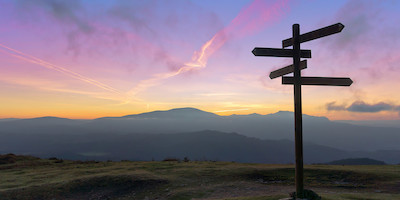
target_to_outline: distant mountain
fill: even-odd
[[[214,130],[224,132],[235,132],[245,136],[270,140],[294,140],[294,121],[292,112],[282,111],[273,114],[263,115],[258,114],[242,115],[221,116],[208,112],[193,108],[179,108],[165,111],[157,111],[119,117],[107,117],[90,120],[74,120],[50,117],[7,121],[0,121],[0,134],[5,133],[11,133],[18,134],[22,133],[71,134],[84,134],[88,133],[99,134],[171,134],[186,132],[195,132],[203,130]],[[303,141],[307,142],[349,151],[363,151],[400,150],[400,128],[386,127],[370,127],[332,121],[324,117],[319,117],[307,115],[303,115]]]
[[[82,123],[86,120],[75,120],[64,118],[55,117],[47,116],[48,117],[44,117],[25,119],[12,119],[1,121],[0,122],[5,122],[0,125],[8,125],[12,126],[12,125],[16,126],[20,125],[29,126],[46,126],[65,125],[77,125]]]
[[[0,133],[12,133],[16,134],[25,133],[29,133],[33,134],[40,133],[51,133],[55,134],[60,133],[68,133],[73,134],[78,133],[83,133],[85,129],[79,125],[84,124],[88,121],[86,120],[74,120],[65,118],[51,117],[39,117],[41,118],[22,119],[4,120],[6,121],[0,120]]]
[[[19,118],[2,118],[4,119],[0,119],[0,122],[10,121],[19,120]]]
[[[387,127],[400,128],[400,120],[362,120],[358,121],[354,120],[337,120],[334,122],[346,123],[356,125],[366,126],[375,127]]]
[[[349,159],[344,159],[328,162],[324,164],[333,165],[385,165],[386,163],[382,161],[372,159],[368,158],[347,158]]]
[[[187,118],[191,119],[206,118],[216,118],[220,116],[213,113],[207,112],[194,108],[186,107],[188,108],[178,108],[165,111],[156,111],[145,113],[133,115],[127,115],[120,118],[151,118],[155,119],[164,118]]]
[[[48,117],[43,117],[27,119],[20,119],[26,124],[27,124],[35,126],[41,126],[58,125],[76,125],[82,123],[81,121],[77,120],[71,120],[73,119],[55,117],[47,116]]]

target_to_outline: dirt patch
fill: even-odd
[[[288,197],[289,193],[293,191],[294,187],[292,186],[276,185],[272,185],[260,184],[256,182],[249,182],[240,181],[236,182],[232,182],[203,188],[203,190],[208,191],[207,198],[195,198],[196,200],[217,199],[233,198],[242,197],[266,196],[277,195],[287,194]]]
[[[371,174],[348,171],[336,170],[314,169],[305,169],[304,174],[305,180],[305,184],[312,186],[325,186],[329,187],[354,188],[366,188],[370,186],[380,184],[384,179],[383,177]],[[289,185],[294,183],[294,176],[295,172],[293,168],[282,168],[284,169],[262,170],[257,170],[251,171],[241,175],[244,178],[266,184],[272,184]]]
[[[294,182],[294,169],[286,168],[282,168],[284,169],[263,170],[257,170],[251,171],[241,175],[244,179],[255,181],[260,183],[271,184],[283,184],[285,185],[290,184]]]

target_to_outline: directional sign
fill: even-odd
[[[272,79],[288,74],[294,72],[294,67],[293,65],[289,65],[289,66],[284,67],[277,70],[271,72],[269,76],[271,80]],[[304,60],[300,62],[300,70],[308,68],[307,67],[307,60]]]
[[[350,78],[326,77],[301,77],[301,85],[313,85],[332,86],[350,86],[353,82]],[[282,77],[282,84],[288,84],[293,85],[294,83],[294,77]]]
[[[252,53],[256,56],[264,56],[281,57],[293,57],[293,51],[292,49],[288,49],[270,48],[263,48],[257,47],[253,49]],[[303,58],[311,58],[311,50],[300,50],[300,57]]]
[[[300,43],[301,43],[316,39],[330,35],[341,32],[344,27],[344,25],[340,23],[339,23],[332,25],[316,30],[300,35]],[[293,45],[293,41],[292,38],[290,38],[283,40],[282,43],[283,48],[288,47]]]

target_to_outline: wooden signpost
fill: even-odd
[[[300,61],[300,58],[311,58],[311,50],[300,50],[300,43],[309,41],[337,33],[341,32],[344,27],[340,22],[336,24],[319,29],[306,33],[300,35],[300,28],[299,24],[294,24],[292,28],[292,38],[285,39],[282,42],[282,49],[273,48],[263,48],[257,47],[253,49],[252,53],[256,56],[288,57],[293,57],[293,64],[283,68],[274,71],[269,74],[270,78],[273,79],[290,73],[294,73],[294,77],[282,77],[282,84],[287,84],[294,85],[294,96],[295,138],[295,162],[296,160],[295,171],[296,197],[299,198],[304,198],[304,186],[303,163],[303,152],[302,129],[302,114],[301,91],[301,85],[312,85],[335,86],[349,86],[354,82],[349,78],[318,77],[301,77],[301,70],[307,68],[307,60]],[[293,46],[293,49],[283,49],[283,48]]]

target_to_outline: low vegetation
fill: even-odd
[[[55,158],[41,159],[29,156],[20,156],[9,154],[0,156],[0,199],[140,199],[200,199],[263,200],[284,198],[294,191],[294,170],[292,165],[247,164],[227,162],[189,161],[189,159],[167,159],[163,162],[142,162],[126,161],[116,162],[78,161],[63,160]],[[400,199],[400,165],[394,165],[345,166],[340,165],[305,165],[305,187],[314,191],[324,199],[347,200],[368,199],[366,200]]]

